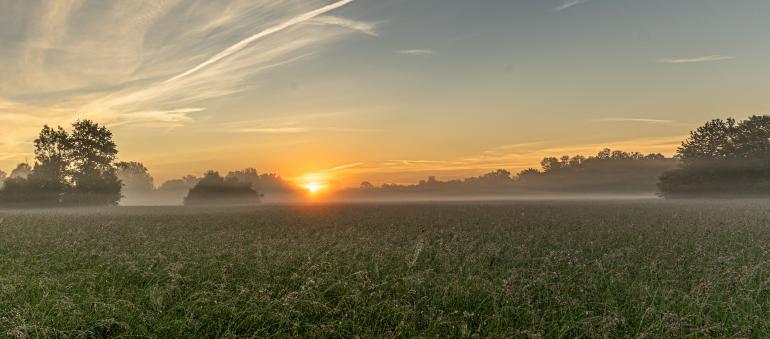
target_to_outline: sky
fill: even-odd
[[[32,161],[32,141],[43,125],[67,125],[78,119],[90,119],[108,126],[114,133],[120,160],[144,162],[158,183],[188,174],[199,175],[210,168],[223,172],[250,167],[262,172],[275,172],[294,180],[323,180],[350,187],[364,180],[376,183],[410,183],[430,175],[446,180],[481,174],[500,168],[516,171],[537,165],[543,156],[595,153],[603,147],[671,155],[690,131],[710,118],[741,117],[770,112],[767,90],[770,86],[769,2],[765,0],[227,0],[150,0],[120,1],[84,0],[0,0],[0,168],[8,172],[19,162]]]

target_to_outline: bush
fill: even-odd
[[[260,201],[261,195],[251,188],[251,184],[247,182],[241,182],[234,179],[225,179],[218,174],[220,173],[213,171],[209,171],[205,175],[188,193],[184,200],[184,205],[246,205],[255,204]]]

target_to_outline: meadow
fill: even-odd
[[[266,206],[247,208],[120,207],[103,209],[0,210],[0,337],[199,337],[670,337],[689,336],[770,337],[770,201],[650,201],[554,201],[498,203]]]

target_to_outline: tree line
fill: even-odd
[[[0,170],[0,204],[7,206],[100,206],[116,205],[120,202],[139,204],[177,204],[181,202],[188,204],[217,203],[257,203],[266,191],[272,194],[294,194],[299,191],[294,185],[275,174],[258,174],[254,168],[230,172],[224,178],[214,171],[207,171],[201,178],[190,175],[167,181],[156,187],[148,169],[140,162],[117,161],[118,150],[111,131],[104,126],[89,120],[77,120],[68,131],[60,126],[55,128],[45,125],[34,142],[34,163],[20,163],[10,174]]]
[[[480,176],[455,180],[441,181],[432,176],[413,185],[385,184],[377,186],[365,181],[359,187],[336,192],[341,197],[353,197],[402,194],[500,194],[544,192],[603,193],[657,193],[667,198],[713,196],[770,195],[770,116],[750,116],[744,121],[715,119],[692,131],[671,159],[659,153],[646,154],[605,149],[592,156],[579,155],[543,158],[539,169],[529,168],[514,174],[504,168]],[[119,201],[155,204],[167,198],[172,205],[181,202],[192,205],[215,203],[255,203],[266,195],[284,196],[289,200],[299,197],[304,190],[275,174],[260,174],[253,168],[230,172],[223,176],[215,171],[208,171],[201,177],[190,175],[167,181],[156,187],[148,169],[140,162],[116,161],[118,152],[111,130],[90,120],[77,120],[68,131],[61,127],[44,126],[34,141],[34,164],[21,163],[8,174],[0,170],[0,202],[4,205],[32,205],[49,206],[72,205],[116,205]]]
[[[589,156],[580,155],[543,158],[540,169],[529,168],[514,174],[504,168],[475,177],[444,181],[438,180],[433,175],[412,185],[384,184],[378,187],[368,182],[363,182],[358,188],[342,191],[343,195],[358,196],[413,194],[452,194],[456,195],[479,194],[518,194],[547,193],[625,193],[629,194],[648,193],[653,194],[656,190],[657,178],[665,171],[675,167],[677,161],[658,153],[646,154],[616,150],[605,148],[595,155]]]

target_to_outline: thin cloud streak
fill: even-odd
[[[325,15],[313,19],[313,21],[321,24],[334,25],[347,28],[353,30],[358,31],[365,34],[376,37],[380,35],[375,31],[375,25],[371,23],[359,21],[352,20],[345,18],[333,16]]]
[[[597,123],[630,123],[645,124],[656,125],[677,126],[692,125],[690,124],[684,123],[673,120],[661,119],[637,118],[609,117],[611,118],[605,118],[590,120],[590,122]]]
[[[277,134],[292,134],[306,132],[308,129],[301,127],[277,127],[275,128],[241,128],[229,131],[229,132],[242,133],[254,133]]]
[[[571,1],[566,1],[561,5],[553,9],[556,11],[562,11],[578,5],[580,5],[588,2],[590,0],[569,0]]]
[[[320,113],[298,115],[228,122],[220,124],[218,127],[208,130],[211,132],[222,133],[254,133],[277,134],[292,134],[312,132],[371,132],[371,129],[367,129],[333,126],[329,126],[328,122],[333,119],[346,121],[345,117],[355,113],[354,112],[342,112]]]
[[[356,163],[346,164],[323,170],[323,172],[332,172],[350,169],[364,165],[364,163],[362,162],[358,162]]]
[[[718,61],[731,60],[736,58],[732,56],[716,55],[709,55],[705,56],[690,58],[662,58],[657,60],[658,63],[677,64],[695,63],[714,62]]]
[[[224,50],[202,63],[189,70],[166,81],[171,82],[183,78],[200,70],[220,60],[240,51],[255,41],[284,30],[290,27],[312,19],[323,14],[351,3],[354,0],[342,0],[312,11],[302,14],[291,19],[269,28],[240,41]]]
[[[435,51],[428,49],[410,49],[406,50],[402,50],[397,53],[401,55],[404,56],[432,56],[436,54]]]
[[[135,124],[147,126],[159,125],[163,127],[178,127],[184,125],[184,123],[189,122],[193,120],[190,114],[205,111],[205,108],[185,108],[181,109],[160,111],[145,111],[129,113],[121,115],[117,120],[111,123],[111,126],[120,126],[130,124]]]

